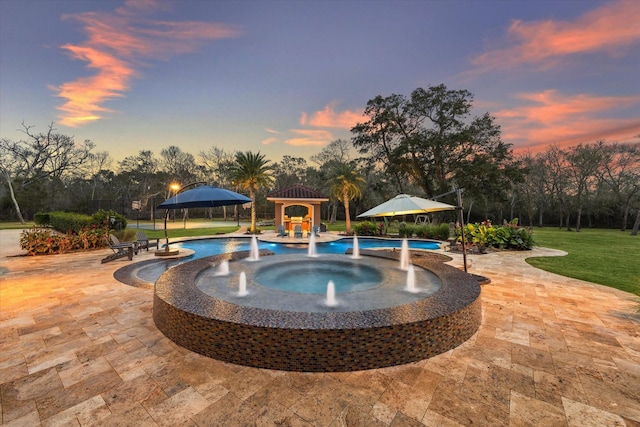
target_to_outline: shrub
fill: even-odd
[[[64,234],[47,228],[43,228],[35,227],[31,229],[22,231],[20,241],[20,247],[27,251],[28,255],[42,255],[59,254],[79,250],[86,250],[104,247],[107,245],[106,237],[108,233],[108,228],[93,226],[81,229],[77,234],[70,232]]]
[[[465,225],[465,239],[467,243],[475,244],[480,252],[483,253],[487,247],[520,250],[530,250],[535,244],[532,231],[525,228],[518,227],[518,219],[516,218],[509,223],[505,222],[505,225],[494,227],[489,220],[478,223]],[[456,230],[457,240],[461,242],[461,231],[459,227]]]
[[[111,229],[118,229],[124,230],[127,225],[127,221],[126,217],[112,210],[107,211],[101,209],[92,215],[92,222],[100,226],[105,226]],[[115,221],[111,222],[112,217]]]
[[[448,224],[444,223],[443,223],[436,226],[435,225],[434,234],[434,238],[438,240],[445,241],[449,239],[451,232],[451,230]]]
[[[364,221],[359,223],[354,226],[355,233],[359,236],[376,236],[378,231],[378,227],[372,222],[368,221]]]
[[[432,227],[428,225],[423,225],[415,228],[415,231],[416,237],[421,238],[428,239],[432,239],[433,237]]]
[[[450,235],[450,230],[448,224],[440,224],[438,225],[426,225],[418,226],[414,228],[416,236],[419,238],[441,240],[447,240]]]
[[[55,211],[49,213],[50,225],[56,230],[63,233],[71,232],[78,233],[82,228],[90,227],[92,223],[92,219],[90,216],[77,213]]]
[[[418,227],[415,226],[410,224],[406,224],[404,222],[400,224],[399,229],[399,237],[404,238],[409,238],[413,237],[414,233],[415,235]]]
[[[121,241],[125,242],[136,241],[137,239],[136,233],[134,230],[130,229],[124,229],[126,230],[114,231],[110,231],[112,230],[108,231],[113,234]]]
[[[43,212],[39,212],[34,214],[34,223],[39,226],[45,227],[51,225],[49,214],[50,213]]]

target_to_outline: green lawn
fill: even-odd
[[[168,238],[191,237],[203,237],[231,233],[237,231],[239,227],[236,224],[231,226],[203,228],[167,229]],[[150,238],[165,238],[164,228],[159,228],[155,230],[144,229],[145,234]],[[130,226],[126,228],[135,232],[139,230]]]
[[[24,224],[21,223],[17,221],[3,221],[5,222],[0,222],[0,230],[15,229],[25,229],[32,228],[35,224],[31,221]]]
[[[608,286],[632,293],[640,296],[640,236],[631,236],[629,231],[622,232],[618,230],[600,229],[584,229],[580,232],[561,230],[554,227],[534,228],[534,239],[539,246],[563,250],[567,252],[568,256],[558,257],[546,257],[530,258],[526,260],[529,264],[547,271]]]

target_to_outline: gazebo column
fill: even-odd
[[[313,225],[316,226],[320,227],[321,219],[321,214],[320,203],[314,203],[312,204],[313,212],[313,217],[312,215],[313,221]]]
[[[277,201],[275,204],[275,211],[274,228],[277,232],[279,225],[283,224],[284,211],[284,207],[283,203],[279,203]]]

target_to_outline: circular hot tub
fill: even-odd
[[[398,254],[381,251],[362,251],[363,259],[353,260],[341,255],[328,256],[322,270],[340,267],[371,269],[380,280],[364,280],[372,286],[336,292],[337,306],[326,305],[320,291],[304,292],[273,288],[260,283],[260,277],[280,264],[313,263],[322,261],[300,256],[264,256],[257,262],[246,261],[247,251],[202,258],[173,267],[160,276],[155,285],[153,315],[157,327],[168,337],[185,348],[222,361],[255,367],[295,371],[350,371],[398,365],[428,358],[456,347],[468,339],[477,331],[481,321],[480,287],[474,277],[442,263],[421,259],[414,259],[418,292],[408,292],[403,289],[407,274],[398,267]],[[247,296],[242,296],[238,291],[239,272],[244,272],[247,278]],[[231,259],[229,275],[216,275],[216,266],[227,259]],[[306,280],[304,274],[292,274],[303,288]]]

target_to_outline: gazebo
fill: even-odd
[[[285,231],[293,230],[296,225],[300,225],[303,231],[311,231],[313,226],[320,225],[321,219],[321,211],[320,206],[322,202],[326,202],[330,199],[317,191],[299,184],[294,185],[280,190],[273,191],[267,195],[267,200],[275,202],[275,223],[276,230],[280,224],[284,226]],[[290,206],[303,206],[307,208],[307,215],[299,217],[288,217],[285,213],[285,209]]]

